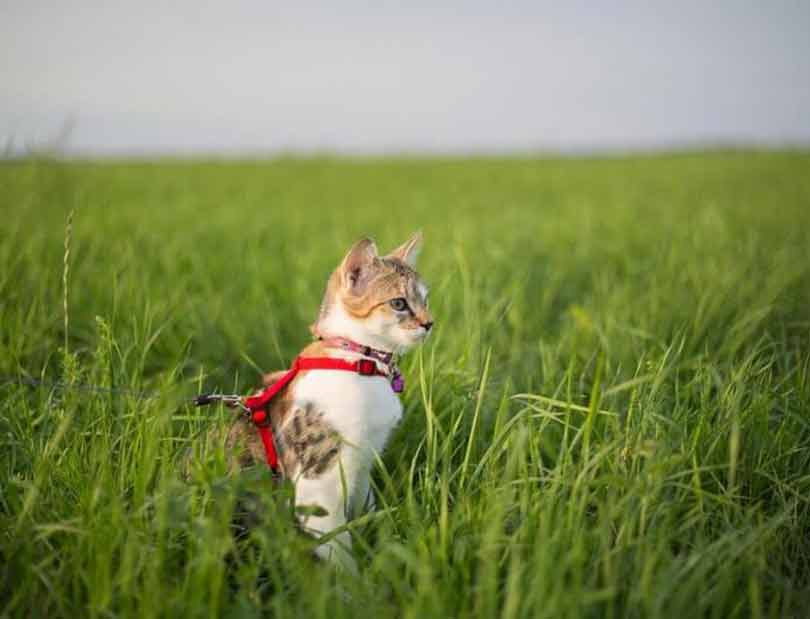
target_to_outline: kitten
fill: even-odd
[[[376,454],[381,452],[402,415],[402,405],[388,377],[360,375],[354,372],[334,370],[301,371],[271,403],[269,411],[283,476],[295,483],[295,506],[316,508],[298,510],[301,527],[317,538],[342,525],[365,509],[373,509],[373,496],[369,487],[369,475]],[[428,289],[413,267],[422,244],[421,234],[417,234],[386,256],[379,256],[374,242],[369,239],[360,240],[352,247],[329,279],[318,317],[310,329],[317,339],[299,354],[303,357],[333,357],[351,360],[373,358],[381,371],[393,372],[393,386],[399,380],[395,365],[387,366],[379,361],[383,353],[403,353],[426,338],[434,322],[428,309]],[[257,432],[250,422],[239,419],[229,433],[226,446],[236,458],[239,466],[264,464],[265,454]],[[349,533],[344,531],[317,548],[317,555],[353,569]],[[276,381],[284,372],[276,372],[265,377],[265,385]],[[355,351],[362,346],[377,349],[368,356]],[[348,341],[361,345],[348,348],[336,343]]]

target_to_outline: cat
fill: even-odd
[[[354,244],[330,276],[317,319],[310,328],[316,339],[300,353],[300,357],[332,357],[354,361],[362,358],[374,360],[378,370],[391,376],[369,376],[347,371],[331,370],[302,371],[271,402],[269,410],[282,476],[294,482],[296,511],[301,528],[318,539],[375,505],[368,478],[377,453],[381,453],[402,415],[402,404],[394,388],[401,379],[393,359],[426,339],[434,324],[428,305],[428,288],[414,268],[423,243],[420,232],[387,255],[380,256],[373,240],[365,238]],[[265,465],[265,452],[256,429],[248,420],[238,419],[227,434],[226,447],[238,466]],[[354,570],[349,532],[343,531],[317,547],[315,554],[344,568]],[[275,372],[264,377],[266,386],[278,380],[285,372]]]

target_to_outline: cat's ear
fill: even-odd
[[[378,257],[378,252],[374,241],[368,238],[364,238],[354,244],[342,261],[340,269],[342,282],[345,288],[355,293],[361,292],[368,281],[371,272]]]
[[[421,231],[417,231],[410,239],[390,253],[388,257],[397,258],[411,267],[415,267],[416,261],[423,245],[423,236]]]

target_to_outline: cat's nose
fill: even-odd
[[[421,325],[425,330],[429,332],[431,329],[434,323],[433,321],[431,321],[427,322],[421,323]]]

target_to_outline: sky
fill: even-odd
[[[9,151],[53,145],[69,153],[100,155],[309,153],[322,151],[354,154],[628,150],[723,144],[810,145],[810,3],[804,0],[624,2],[355,2],[194,1],[0,0],[0,148]]]

